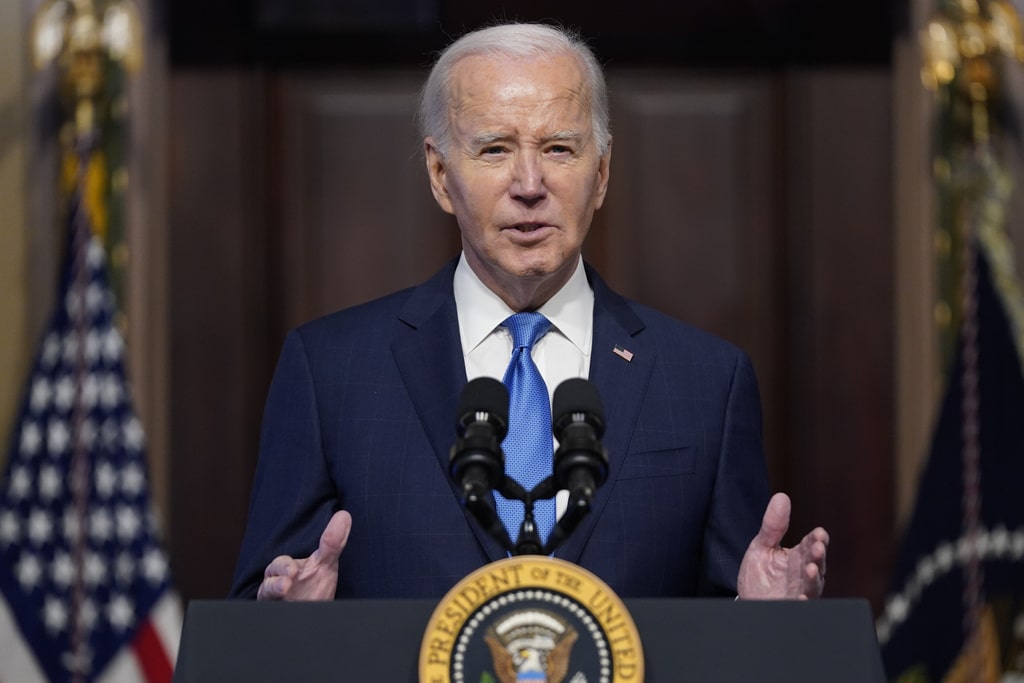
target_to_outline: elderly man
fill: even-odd
[[[616,294],[582,261],[581,250],[594,214],[603,204],[609,180],[612,142],[603,72],[591,51],[577,38],[550,26],[509,23],[470,33],[451,45],[437,60],[423,92],[420,114],[427,170],[433,195],[441,208],[457,217],[463,254],[423,285],[308,323],[288,335],[268,398],[248,526],[231,595],[269,599],[329,599],[337,597],[439,597],[467,573],[506,554],[463,507],[447,471],[457,399],[468,379],[538,372],[549,392],[568,377],[589,378],[607,406],[605,444],[611,456],[607,483],[596,493],[592,511],[555,554],[593,571],[623,597],[715,595],[814,598],[822,592],[828,535],[817,528],[792,549],[779,546],[789,522],[789,499],[782,493],[769,499],[761,442],[759,401],[753,369],[741,350]],[[514,389],[510,436],[527,431],[519,422],[539,413],[550,423],[549,402],[518,417]],[[517,528],[515,507],[496,494],[494,503],[513,536]],[[550,474],[550,429],[545,463]]]

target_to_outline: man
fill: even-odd
[[[539,311],[551,325],[529,351],[549,390],[568,377],[589,377],[605,402],[610,470],[590,513],[555,555],[592,570],[623,597],[709,595],[814,598],[822,591],[828,535],[816,528],[791,550],[779,546],[789,522],[789,499],[782,493],[768,500],[756,379],[746,355],[727,343],[618,296],[582,263],[581,250],[594,213],[604,202],[612,154],[603,71],[586,45],[556,28],[536,25],[500,25],[466,35],[441,54],[424,89],[420,115],[430,187],[439,206],[459,221],[462,256],[421,286],[311,322],[288,335],[268,398],[249,521],[231,595],[275,599],[330,599],[336,597],[439,597],[464,575],[506,553],[463,508],[447,472],[457,399],[468,378],[503,375],[512,355],[511,314]]]

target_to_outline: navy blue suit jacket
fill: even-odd
[[[463,507],[447,472],[458,400],[466,381],[453,294],[454,261],[425,284],[312,321],[288,334],[267,399],[247,528],[230,595],[254,597],[266,566],[276,555],[309,556],[333,512],[346,508],[354,518],[350,538],[341,558],[337,597],[439,598],[470,571],[506,555]],[[733,593],[741,556],[757,531],[769,495],[762,447],[760,404],[754,371],[747,357],[734,346],[613,293],[589,267],[586,272],[595,295],[593,347],[590,376],[604,403],[607,428],[603,441],[610,454],[610,477],[597,493],[592,511],[555,554],[593,571],[622,597],[712,595]],[[616,345],[633,352],[630,362],[612,352]]]

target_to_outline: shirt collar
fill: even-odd
[[[461,342],[464,355],[469,353],[498,328],[506,318],[515,312],[496,294],[485,286],[469,266],[463,253],[456,268],[453,283],[454,295],[458,314]],[[568,282],[538,310],[551,321],[553,329],[557,330],[584,354],[589,353],[593,312],[593,292],[586,278],[582,256]]]

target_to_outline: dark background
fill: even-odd
[[[576,18],[563,24],[580,29],[606,63],[627,64],[669,63],[696,66],[849,65],[888,64],[893,36],[906,28],[906,1],[867,0],[840,4],[810,0],[688,0],[684,1],[644,0],[617,3],[580,0],[504,2],[482,2],[478,0],[230,0],[174,0],[168,4],[172,63],[179,65],[263,64],[325,67],[353,64],[428,63],[430,55],[464,32],[498,19],[557,21],[559,16]]]

